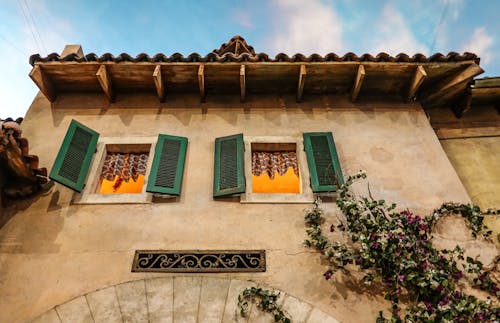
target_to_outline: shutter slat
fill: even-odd
[[[160,134],[156,145],[152,168],[150,173],[146,190],[148,192],[166,194],[180,196],[182,182],[185,158],[187,147],[188,138]]]
[[[330,132],[320,132],[316,133],[303,133],[304,145],[306,151],[313,192],[323,192],[336,191],[340,185],[344,183],[343,177],[335,146],[332,133]]]
[[[214,170],[214,197],[226,196],[235,194],[244,193],[246,187],[244,172],[244,150],[243,135],[239,133],[238,135],[216,138],[215,143]]]
[[[96,147],[99,135],[98,133],[74,120],[72,120],[68,129],[49,176],[51,179],[77,191],[81,192],[84,186],[89,167]]]

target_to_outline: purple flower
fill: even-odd
[[[440,306],[444,306],[449,302],[449,298],[448,297],[444,297],[446,298],[442,300],[437,304]]]
[[[421,231],[425,231],[426,233],[429,229],[429,227],[426,223],[425,225],[423,224],[419,224],[419,230]]]
[[[361,258],[359,257],[358,256],[355,260],[355,263],[358,265],[360,265],[362,262]]]
[[[325,279],[328,280],[332,278],[333,272],[330,270],[329,270],[325,272],[324,275]]]
[[[405,277],[405,275],[398,275],[398,280],[400,281],[404,281]]]
[[[455,279],[459,279],[463,277],[464,275],[462,271],[455,271],[453,274],[453,278]]]
[[[390,240],[393,236],[393,234],[391,230],[387,235],[387,236]]]
[[[379,243],[378,242],[374,242],[371,247],[373,249],[377,249],[379,247]]]
[[[411,216],[412,213],[407,210],[402,211],[400,214],[406,216]]]
[[[434,309],[431,303],[427,301],[423,301],[424,304],[427,310],[427,311],[434,312]]]

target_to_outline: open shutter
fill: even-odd
[[[335,146],[332,134],[331,132],[319,132],[315,133],[303,133],[305,151],[307,156],[312,188],[313,192],[323,192],[336,191],[340,185],[344,183],[343,177]]]
[[[214,174],[214,187],[213,196],[215,197],[226,196],[245,192],[246,186],[244,172],[244,152],[243,133],[231,136],[216,138],[215,143]]]
[[[51,171],[49,177],[55,181],[60,183],[80,193],[83,189],[92,158],[95,151],[99,134],[91,129],[72,119]]]
[[[160,134],[156,144],[155,153],[150,174],[148,179],[147,192],[166,194],[180,196],[182,182],[185,158],[188,140],[184,137],[180,137]]]

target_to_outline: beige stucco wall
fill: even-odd
[[[484,208],[498,208],[500,204],[500,136],[493,137],[461,138],[442,140],[442,145],[459,176],[470,195],[473,202]]]
[[[473,105],[470,111],[466,112],[462,118],[458,119],[447,109],[430,111],[430,118],[440,140],[443,148],[470,196],[473,203],[480,206],[482,210],[490,208],[496,209],[500,208],[500,115],[494,105]],[[485,222],[494,232],[493,239],[500,248],[500,217],[496,215],[485,216]]]
[[[489,137],[470,137],[452,138],[441,141],[443,147],[451,162],[468,192],[474,204],[480,206],[482,210],[489,209],[500,209],[500,134]],[[497,215],[487,215],[485,218],[485,223],[489,228],[493,230],[493,239],[500,248],[500,217]]]
[[[355,105],[343,99],[328,97],[308,98],[299,106],[292,97],[269,97],[258,99],[249,95],[249,103],[240,104],[239,97],[207,98],[207,103],[200,104],[197,96],[168,97],[166,104],[159,104],[153,95],[119,96],[117,102],[110,107],[102,96],[71,95],[61,96],[52,107],[43,96],[38,94],[23,123],[24,135],[30,141],[30,152],[39,156],[41,165],[50,168],[69,123],[73,118],[99,132],[104,137],[148,137],[163,133],[189,137],[182,193],[178,201],[152,204],[72,205],[73,192],[58,184],[48,194],[10,206],[2,216],[8,219],[0,231],[0,307],[9,311],[0,311],[0,322],[17,322],[32,318],[58,304],[94,290],[129,280],[168,274],[139,274],[130,272],[133,254],[136,249],[267,249],[267,272],[252,274],[213,274],[219,277],[229,276],[252,280],[273,286],[298,297],[345,322],[372,321],[380,308],[385,306],[382,292],[376,289],[358,289],[353,279],[340,275],[326,283],[322,275],[326,268],[318,254],[302,245],[305,235],[302,210],[308,204],[241,204],[237,200],[214,201],[212,197],[213,153],[214,138],[243,132],[245,136],[292,136],[300,139],[304,131],[333,131],[343,172],[352,173],[360,169],[367,170],[372,196],[398,203],[400,207],[426,213],[446,201],[469,202],[469,197],[442,148],[421,107],[417,104],[376,103]],[[335,221],[339,212],[334,203],[323,203],[329,221]],[[366,192],[366,182],[356,188],[361,192]]]

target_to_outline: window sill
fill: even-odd
[[[152,203],[152,194],[148,193],[135,193],[131,194],[88,194],[84,196],[81,194],[75,194],[73,204],[147,204]]]
[[[249,204],[254,203],[262,203],[285,204],[310,204],[314,202],[314,196],[311,192],[310,194],[304,193],[300,194],[288,193],[283,193],[279,194],[273,193],[265,194],[267,193],[247,193],[242,195],[240,199],[240,203],[245,203]]]

